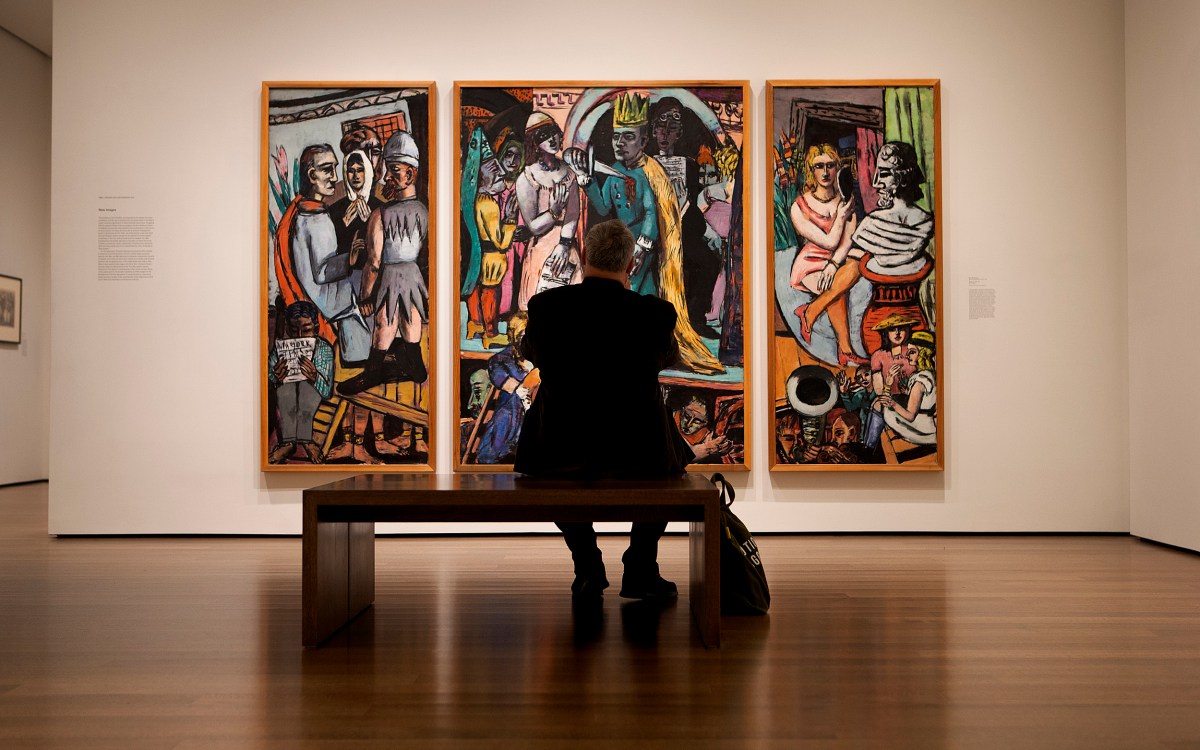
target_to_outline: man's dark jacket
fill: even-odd
[[[541,384],[521,429],[514,470],[530,475],[587,478],[635,478],[677,476],[694,455],[666,411],[658,381],[659,371],[674,364],[680,355],[674,337],[676,313],[670,302],[636,294],[613,280],[589,277],[579,285],[547,290],[529,299],[529,321],[520,349],[540,370]]]

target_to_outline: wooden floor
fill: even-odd
[[[1168,748],[1200,748],[1200,556],[1119,537],[766,537],[759,540],[775,598],[768,618],[723,618],[723,649],[701,649],[684,599],[663,611],[620,600],[611,588],[599,613],[571,611],[569,559],[558,537],[380,540],[377,606],[321,651],[300,649],[300,539],[51,539],[46,536],[45,484],[0,489],[0,748],[885,748]],[[686,539],[674,536],[663,542],[663,573],[686,581]],[[602,538],[611,578],[618,574],[622,538]]]

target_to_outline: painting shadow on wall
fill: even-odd
[[[772,502],[837,503],[922,503],[945,504],[947,492],[951,490],[946,473],[915,472],[883,472],[837,472],[798,474],[769,474],[769,489],[773,497]]]

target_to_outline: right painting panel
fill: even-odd
[[[773,262],[768,265],[772,289],[770,374],[773,434],[772,470],[940,470],[943,466],[942,386],[947,362],[941,313],[940,168],[939,84],[937,80],[903,81],[768,81],[770,218],[767,223]]]

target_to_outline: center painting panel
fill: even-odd
[[[748,203],[743,176],[749,128],[744,119],[749,87],[744,83],[488,83],[455,85],[456,242],[456,411],[459,428],[455,470],[510,470],[524,418],[540,382],[538,370],[521,354],[529,299],[540,291],[581,282],[587,249],[583,241],[591,225],[611,219],[621,219],[637,240],[630,289],[669,301],[678,313],[674,334],[681,358],[660,374],[662,397],[700,464],[719,464],[728,469],[747,468],[746,351],[744,232]],[[623,355],[623,330],[583,324],[576,332],[595,352],[595,368],[602,373]],[[609,418],[589,408],[589,385],[579,384],[577,419],[584,425]],[[610,457],[615,466],[624,461],[623,445],[613,444]]]

